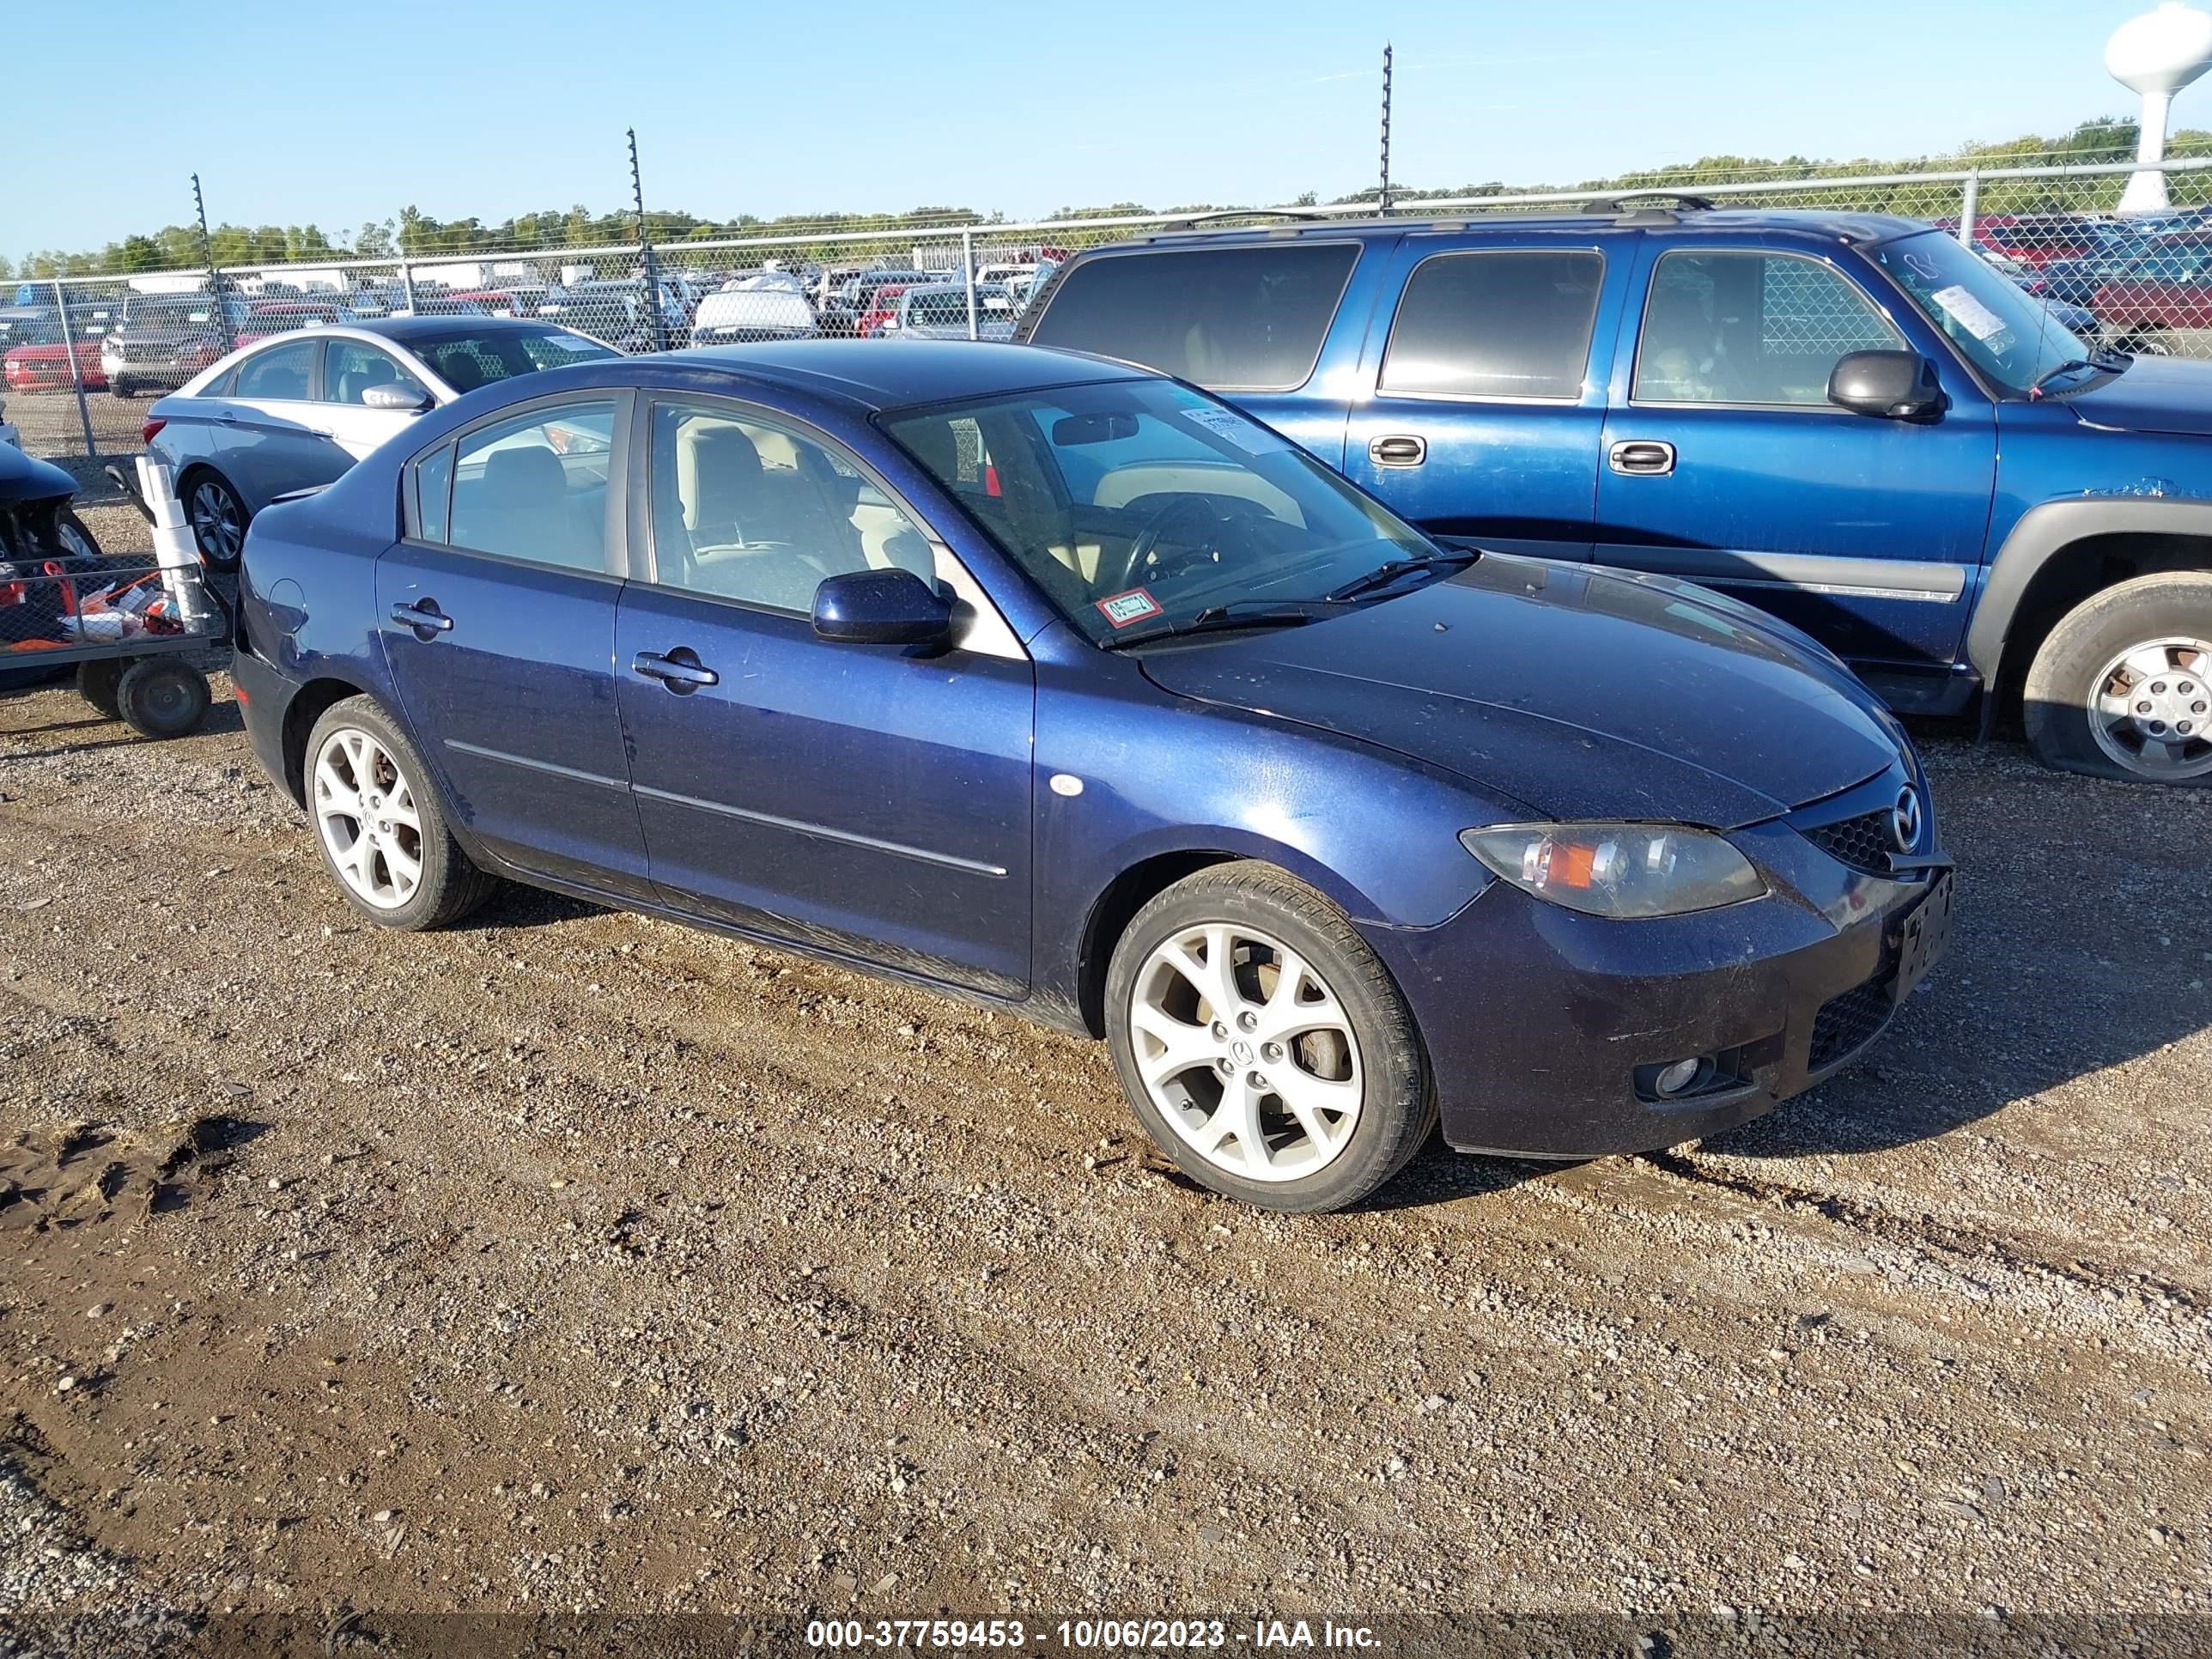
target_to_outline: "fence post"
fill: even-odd
[[[973,342],[980,337],[975,283],[975,270],[973,252],[972,230],[963,228],[961,232],[961,249],[965,290],[969,338]]]
[[[416,299],[411,271],[411,263],[403,252],[399,264],[399,273],[406,313],[411,316],[416,310]]]
[[[654,352],[666,351],[669,345],[666,318],[659,286],[659,275],[654,249],[650,240],[642,199],[641,181],[634,128],[627,131],[637,236],[641,247],[642,275],[651,322],[651,337]]]
[[[76,344],[70,316],[66,297],[61,281],[58,277],[52,282],[88,459],[97,461],[99,454],[84,389],[84,379],[78,359]]]
[[[1977,168],[1970,171],[1964,185],[1958,239],[1962,246],[1972,251],[1973,247],[1978,209],[1980,171]]]

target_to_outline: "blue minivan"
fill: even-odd
[[[1759,605],[1826,643],[1901,712],[1957,713],[1983,693],[2021,693],[2029,740],[2046,763],[2072,770],[2168,783],[2212,779],[2212,365],[2103,351],[1942,232],[1899,217],[1715,210],[1685,198],[1677,209],[1596,204],[1589,211],[1531,217],[1328,222],[1162,234],[1081,253],[1060,269],[1022,321],[1023,340],[1142,362],[1214,392],[1297,441],[1437,538],[1687,578]]]

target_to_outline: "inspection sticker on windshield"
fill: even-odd
[[[1197,407],[1181,410],[1182,417],[1222,438],[1249,454],[1267,453],[1282,447],[1280,439],[1231,409],[1213,407]]]
[[[1963,285],[1955,285],[1933,291],[1929,297],[1970,332],[1977,340],[1985,342],[2007,330],[2008,325]]]
[[[1095,603],[1111,625],[1118,629],[1163,614],[1162,609],[1145,588],[1125,591]]]

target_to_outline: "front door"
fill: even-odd
[[[614,432],[627,399],[597,397],[533,406],[528,412],[471,429],[411,468],[415,532],[378,561],[377,605],[385,655],[410,726],[465,827],[501,858],[524,870],[611,894],[651,896],[642,835],[630,796],[612,665],[623,557],[619,506],[610,502]]]
[[[1703,243],[1657,250],[1647,263],[1640,330],[1616,369],[1598,489],[1598,559],[1609,563],[1677,574],[1723,589],[1785,617],[1848,659],[1870,665],[1942,670],[1954,661],[1972,599],[1989,515],[1996,456],[1992,404],[1952,361],[1938,362],[1951,407],[1929,423],[1868,417],[1827,403],[1826,383],[1838,360],[1852,350],[1905,349],[1907,340],[1850,272],[1832,260],[1770,248]]]
[[[1371,331],[1359,374],[1372,394],[1352,407],[1343,471],[1431,537],[1566,559],[1589,556],[1605,399],[1606,362],[1592,362],[1594,341],[1612,343],[1637,245],[1636,232],[1525,238],[1455,248],[1433,236],[1410,235],[1401,247],[1379,315],[1389,323]]]
[[[350,460],[359,460],[404,430],[416,418],[416,411],[369,407],[364,400],[370,386],[392,385],[418,398],[427,408],[430,396],[417,377],[388,353],[363,341],[341,337],[326,340],[318,402],[317,422]]]
[[[896,564],[934,580],[951,555],[830,441],[742,404],[671,400],[655,404],[649,417],[653,583],[630,585],[620,605],[615,653],[634,788],[654,878],[672,902],[767,934],[1003,995],[1019,995],[1029,980],[1033,669],[1007,631],[971,627],[963,646],[941,653],[822,641],[810,626],[812,592],[824,575]]]

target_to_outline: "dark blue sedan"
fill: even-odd
[[[1438,547],[1268,428],[1177,381],[1099,359],[1009,345],[817,342],[593,362],[483,389],[428,414],[323,493],[257,518],[244,556],[238,694],[258,757],[304,808],[344,897],[375,922],[416,930],[454,921],[504,877],[763,940],[1002,1006],[1107,1041],[1133,1108],[1152,1139],[1195,1180],[1259,1206],[1319,1211],[1360,1200],[1407,1162],[1437,1121],[1455,1148],[1568,1158],[1670,1146],[1745,1121],[1826,1075],[1872,1041],[1945,945],[1950,885],[1916,757],[1897,724],[1834,659],[1777,620],[1675,580]]]

